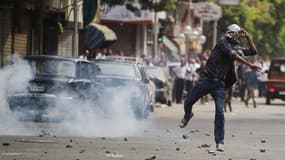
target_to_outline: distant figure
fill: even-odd
[[[184,58],[181,58],[180,63],[180,65],[175,67],[173,70],[175,76],[175,80],[174,84],[175,88],[175,99],[177,104],[181,104],[182,103],[182,99],[184,91],[185,78],[186,72],[186,62]]]
[[[83,54],[78,57],[81,59],[89,60],[88,59],[88,58],[90,55],[90,51],[87,49],[86,49]]]
[[[99,51],[96,56],[96,59],[105,59],[106,57],[107,52],[107,48],[103,48],[101,52]]]
[[[246,67],[246,65],[244,64],[239,64],[237,68],[238,83],[239,85],[238,84],[239,90],[239,94],[240,100],[244,102],[245,100],[246,87],[244,75]]]
[[[257,76],[257,72],[249,68],[247,68],[245,72],[245,77],[246,87],[248,92],[247,96],[245,100],[245,104],[247,108],[248,107],[248,103],[251,98],[253,102],[253,107],[256,108],[257,106],[256,107],[255,93],[254,93],[257,88],[258,83]]]
[[[106,53],[105,56],[112,56],[113,54],[113,50],[110,48],[108,48]]]
[[[232,112],[231,100],[232,98],[232,87],[231,87],[225,90],[225,98],[224,109],[226,113],[227,111],[227,105],[228,107],[230,112]]]
[[[187,92],[193,88],[194,84],[194,80],[195,76],[197,76],[195,64],[194,65],[194,60],[192,59],[188,59],[188,63],[186,65],[186,71],[185,82],[185,86],[186,92]]]

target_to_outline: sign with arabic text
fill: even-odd
[[[194,15],[198,17],[203,20],[208,21],[217,20],[221,18],[222,16],[222,11],[221,7],[215,4],[211,3],[204,2],[206,3],[196,3],[194,9]]]
[[[153,12],[152,12],[148,10],[141,10],[133,12],[129,11],[126,7],[125,5],[120,5],[109,7],[111,6],[106,5],[102,5],[101,8],[100,15],[101,21],[118,22],[128,23],[143,24],[152,24],[154,15]]]
[[[221,0],[218,2],[222,5],[236,5],[240,4],[240,1],[242,0]]]

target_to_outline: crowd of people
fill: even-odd
[[[94,50],[85,49],[83,54],[79,55],[79,58],[88,60],[101,59],[105,59],[107,55],[108,56],[115,56],[113,55],[120,56],[124,56],[124,52],[121,50],[117,53],[113,53],[113,52],[112,48],[108,48],[110,47],[107,48],[97,49],[93,51]]]

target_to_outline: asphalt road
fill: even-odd
[[[233,112],[225,112],[226,120],[225,152],[215,152],[214,145],[213,129],[214,125],[214,109],[213,102],[201,105],[198,101],[194,108],[195,115],[191,121],[185,129],[180,129],[177,125],[183,114],[183,105],[174,105],[171,107],[161,107],[155,108],[155,112],[151,114],[148,120],[131,122],[131,119],[118,120],[114,121],[84,121],[80,123],[76,122],[63,123],[59,122],[45,123],[22,122],[14,121],[12,118],[7,121],[1,120],[0,135],[0,160],[106,160],[113,159],[136,160],[149,160],[153,159],[164,160],[252,160],[282,160],[285,155],[285,144],[284,140],[285,136],[285,102],[279,101],[273,101],[273,105],[264,105],[264,99],[258,99],[257,109],[251,106],[246,108],[244,104],[237,100],[233,100]]]

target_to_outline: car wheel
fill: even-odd
[[[145,119],[148,117],[149,113],[150,112],[149,107],[145,107],[145,109],[141,109],[140,107],[136,107],[134,111],[134,112],[136,119],[140,120]]]
[[[42,122],[43,120],[43,113],[41,112],[36,112],[34,116],[34,121],[37,122]]]

